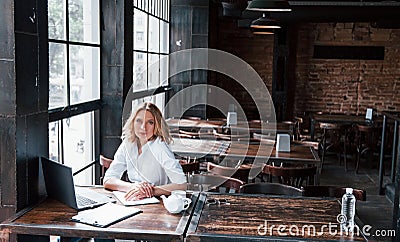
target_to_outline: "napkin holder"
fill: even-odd
[[[227,124],[228,126],[232,125],[236,125],[237,123],[237,113],[235,112],[228,112],[227,119]]]
[[[290,138],[289,134],[277,134],[277,138],[276,149],[277,152],[290,152]]]

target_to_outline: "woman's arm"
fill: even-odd
[[[117,178],[110,178],[104,182],[104,188],[111,190],[115,190],[127,192],[131,190],[136,186],[135,183],[127,182]]]

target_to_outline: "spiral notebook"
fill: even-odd
[[[129,217],[133,216],[142,212],[143,211],[139,209],[134,207],[128,207],[112,203],[108,203],[93,209],[85,210],[80,212],[76,215],[71,218],[71,221],[87,224],[98,227],[105,227],[123,220]]]

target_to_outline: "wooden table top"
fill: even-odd
[[[366,121],[365,116],[352,115],[338,114],[315,114],[312,116],[312,120],[314,120],[317,122],[339,123],[347,124],[358,123],[366,123]]]
[[[299,162],[308,163],[319,163],[320,159],[317,153],[313,147],[308,146],[304,146],[290,145],[290,152],[277,152],[275,148],[277,147],[262,143],[258,144],[245,144],[236,142],[231,144],[227,150],[225,156],[245,156],[249,158],[254,158],[256,157],[260,159],[267,159],[271,161]]]
[[[228,128],[232,130],[243,131],[247,131],[250,133],[258,132],[263,133],[267,133],[272,131],[276,131],[278,133],[292,133],[292,125],[285,123],[277,123],[255,122],[243,122],[239,121],[237,125],[226,126],[226,122],[222,121],[193,120],[189,119],[167,119],[166,121],[170,128],[188,128],[211,129],[217,129]]]
[[[227,141],[208,140],[200,139],[176,138],[174,138],[173,142],[169,145],[174,153],[180,156],[191,156],[199,158],[208,155],[214,156],[218,156],[222,153],[225,153],[231,142]]]
[[[194,139],[179,138],[181,139],[174,139],[174,142],[170,145],[173,152],[181,156],[203,157],[208,155],[215,156],[219,156],[244,159],[244,158],[257,159],[265,163],[269,160],[274,161],[297,162],[308,163],[319,163],[320,159],[314,148],[309,146],[290,145],[291,152],[277,152],[274,146],[263,142],[257,143],[237,142]]]
[[[23,210],[14,217],[3,222],[0,226],[0,230],[7,229],[12,233],[21,234],[44,235],[58,235],[66,237],[80,237],[89,238],[93,237],[102,238],[134,239],[153,240],[183,240],[184,232],[188,222],[197,198],[196,196],[192,196],[192,203],[188,210],[178,214],[171,214],[163,206],[162,201],[158,204],[152,204],[135,206],[144,212],[138,214],[105,228],[101,228],[70,221],[71,217],[77,214],[76,210],[64,204],[53,199],[48,198],[38,205]],[[113,196],[112,193],[101,188],[101,190]]]
[[[193,215],[193,218],[186,235],[187,241],[208,241],[211,239],[214,241],[235,241],[268,240],[297,241],[301,239],[340,241],[367,241],[362,234],[346,235],[340,235],[339,223],[337,221],[337,217],[340,212],[340,205],[338,201],[334,199],[324,199],[297,197],[260,196],[237,194],[221,195],[223,194],[201,194]],[[206,204],[208,199],[212,199],[222,202],[219,204]],[[302,233],[303,226],[309,226],[317,231],[314,236],[313,230],[309,230],[305,227],[304,233]],[[332,225],[331,234],[327,227],[321,227]],[[225,198],[227,203],[223,203]],[[296,228],[299,228],[298,234]]]

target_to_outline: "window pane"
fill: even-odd
[[[159,55],[157,54],[149,54],[149,66],[148,70],[149,76],[148,74],[149,81],[148,88],[150,89],[155,88],[159,86],[159,80],[160,74],[159,72],[160,68]]]
[[[133,91],[142,91],[147,89],[147,53],[144,53],[134,52],[134,59],[135,57],[133,71],[134,69],[133,78]],[[140,56],[140,59],[136,57]]]
[[[167,55],[161,55],[160,58],[160,85],[168,85],[168,78],[169,72],[168,63],[169,59]]]
[[[99,43],[99,0],[69,0],[68,4],[69,20],[69,35],[70,41],[76,41],[90,43]]]
[[[152,102],[157,105],[157,106],[163,114],[164,118],[165,118],[164,110],[165,108],[165,93],[162,93],[152,96]]]
[[[134,44],[133,48],[136,50],[142,50],[147,51],[147,14],[137,9],[134,9]]]
[[[90,47],[86,46],[70,46],[70,92],[71,104],[74,104],[94,100],[100,98],[100,72],[99,68],[100,64],[100,52],[99,48]]]
[[[169,52],[169,25],[167,22],[161,21],[160,22],[160,53],[163,53],[168,54]]]
[[[61,162],[60,161],[60,152],[59,148],[60,126],[60,122],[58,121],[53,122],[49,123],[49,158],[52,160]]]
[[[48,1],[48,37],[51,39],[65,40],[66,39],[65,34],[65,11],[66,5],[64,0],[52,0]]]
[[[66,45],[62,44],[53,43],[49,43],[49,109],[66,106],[67,102],[67,92],[66,85],[67,81],[66,76]]]
[[[154,52],[159,52],[159,20],[156,18],[152,16],[149,16],[149,51]]]
[[[94,157],[93,152],[94,148],[93,139],[93,112],[89,112],[66,119],[63,120],[64,150],[64,164],[71,167],[74,173],[88,164],[91,163]],[[93,168],[88,168],[80,173],[74,177],[75,184],[86,184],[84,185],[92,184],[93,178]]]

